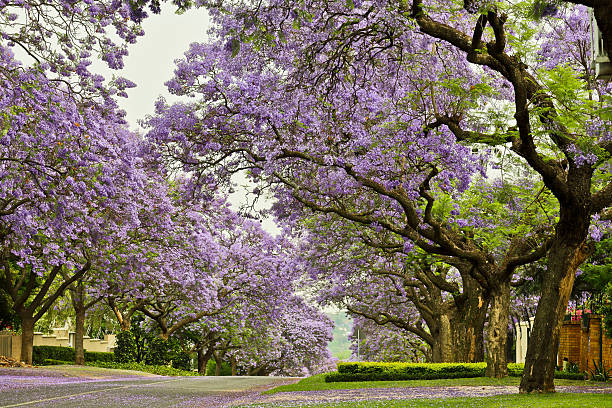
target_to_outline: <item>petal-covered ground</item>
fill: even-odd
[[[262,396],[262,391],[284,384],[294,383],[298,379],[265,377],[166,377],[132,371],[103,369],[92,367],[58,366],[39,368],[0,368],[0,408],[27,407],[121,408],[132,407],[160,408],[165,407],[212,407],[217,408],[243,406],[255,407],[266,406],[282,406],[304,407],[315,404],[342,402],[400,400],[465,397],[480,397],[518,393],[518,386],[449,386],[353,389],[280,392]],[[558,392],[587,393],[608,393],[612,399],[612,386],[556,386]]]
[[[416,387],[394,388],[376,388],[341,390],[300,391],[292,392],[282,392],[270,395],[251,395],[247,398],[236,400],[232,403],[233,406],[244,405],[255,408],[267,403],[276,406],[307,406],[313,404],[381,400],[404,400],[420,398],[432,398],[479,397],[518,393],[518,387],[514,386],[455,386],[453,387]],[[607,393],[612,394],[612,387],[600,386],[557,386],[556,391],[566,393]]]
[[[261,377],[165,377],[132,371],[112,370],[89,367],[61,366],[63,367],[30,368],[0,368],[0,408],[17,407],[25,406],[30,407],[118,408],[135,407],[157,408],[174,407],[222,407],[231,406],[233,401],[254,398],[262,391],[295,380],[284,378]]]

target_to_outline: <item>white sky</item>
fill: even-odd
[[[174,13],[175,7],[166,3],[162,3],[162,13],[157,15],[149,12],[149,17],[143,20],[142,25],[145,35],[139,38],[136,44],[132,44],[129,48],[129,55],[124,59],[125,65],[124,70],[116,71],[95,67],[96,71],[104,71],[103,75],[110,78],[113,74],[127,78],[136,83],[138,87],[127,90],[129,98],[119,98],[119,104],[127,113],[127,119],[132,130],[138,130],[137,121],[152,113],[155,100],[162,94],[169,102],[176,99],[167,92],[164,83],[172,78],[175,67],[174,60],[181,58],[191,43],[204,41],[207,37],[206,32],[210,26],[210,22],[207,12],[202,9],[192,9],[180,16]]]
[[[119,106],[126,111],[126,118],[132,130],[142,130],[138,125],[138,121],[153,113],[155,100],[161,95],[169,102],[179,99],[167,91],[164,83],[172,78],[175,67],[174,60],[181,58],[192,42],[205,42],[210,22],[207,12],[202,9],[192,9],[181,15],[174,14],[175,7],[170,4],[162,2],[162,12],[158,15],[150,13],[149,17],[143,20],[142,26],[146,35],[139,38],[136,44],[130,45],[129,54],[124,60],[124,70],[116,71],[105,68],[101,62],[93,63],[92,70],[100,73],[110,79],[113,75],[122,76],[136,83],[138,87],[127,90],[129,98],[118,98]],[[245,200],[244,189],[238,188],[230,197],[230,201],[237,209]],[[265,219],[262,223],[263,229],[276,236],[280,231],[272,219]],[[239,184],[247,184],[246,180],[238,175],[235,181]],[[269,201],[263,200],[262,205],[269,205]]]

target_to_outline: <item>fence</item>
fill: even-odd
[[[5,356],[10,357],[12,354],[12,344],[13,336],[11,335],[5,335],[1,333],[0,334],[0,356]]]

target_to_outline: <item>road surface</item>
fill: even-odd
[[[260,391],[285,383],[292,382],[297,380],[278,377],[164,377],[135,372],[100,369],[91,367],[81,367],[63,366],[61,367],[27,368],[12,368],[0,369],[0,408],[19,407],[69,407],[82,408],[93,407],[97,408],[142,407],[151,408],[164,407],[221,407],[231,405],[232,401],[248,399],[249,395],[257,395]]]

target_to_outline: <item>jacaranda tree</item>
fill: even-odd
[[[259,3],[225,1],[210,6],[218,25],[217,38],[212,44],[192,46],[168,87],[177,94],[200,95],[204,103],[166,106],[160,101],[151,136],[161,142],[167,155],[184,163],[184,170],[204,176],[207,168],[221,177],[248,166],[253,177],[277,192],[279,214],[288,216],[300,206],[340,215],[352,221],[391,231],[428,252],[467,260],[491,287],[490,339],[498,338],[507,325],[506,302],[510,280],[516,268],[549,253],[546,277],[531,339],[521,391],[551,391],[559,329],[577,266],[589,255],[588,235],[592,217],[604,211],[612,199],[612,188],[606,176],[609,170],[609,90],[581,77],[575,69],[560,65],[555,51],[537,53],[539,42],[531,40],[535,31],[551,30],[541,21],[531,20],[534,3],[427,1],[308,1],[297,4],[281,0]],[[466,234],[449,227],[431,214],[438,190],[450,194],[464,192],[484,157],[471,149],[489,145],[508,148],[525,166],[536,172],[558,202],[559,214],[553,237],[538,246],[517,237],[504,257],[495,259]],[[490,355],[489,375],[505,375],[505,362]],[[568,18],[565,32],[584,32],[585,20]],[[489,349],[499,343],[489,340]],[[540,13],[546,23],[551,17]]]

